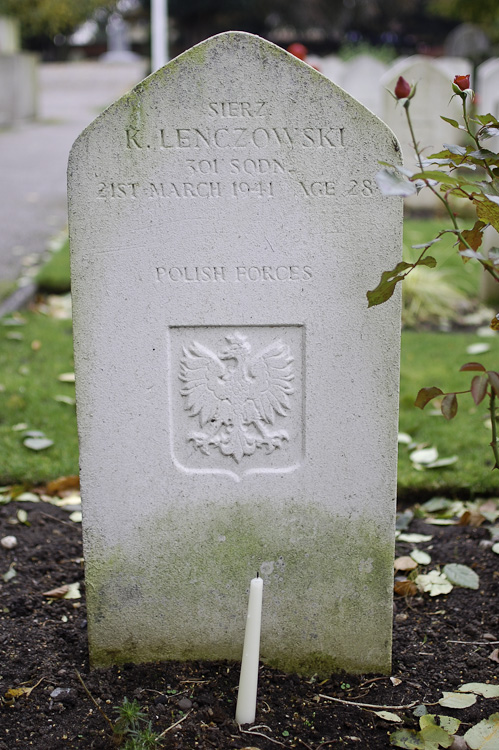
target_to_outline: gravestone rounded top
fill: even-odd
[[[333,113],[358,110],[369,122],[369,115],[362,105],[324,75],[276,45],[258,36],[244,32],[232,31],[213,36],[181,54],[161,69],[153,73],[94,120],[79,138],[87,135],[122,109],[137,123],[146,112],[133,111],[150,102],[152,108],[162,110],[163,116],[174,116],[176,108],[194,112],[199,120],[199,101],[215,92],[229,96],[237,92],[239,100],[246,89],[249,94],[256,85],[261,95],[266,94],[269,98],[267,107],[257,112],[256,108],[245,107],[243,102],[239,102],[239,110],[233,101],[231,111],[220,111],[220,116],[234,120],[239,117],[256,122],[269,114],[271,99],[279,95],[281,113],[290,121],[296,118],[300,108],[319,105],[318,98],[327,96],[327,105]],[[384,133],[393,137],[388,128],[376,121],[367,141]],[[331,86],[335,87],[338,99],[338,109],[331,101]],[[206,115],[217,118],[218,110],[214,106]],[[362,141],[355,146],[362,148]]]

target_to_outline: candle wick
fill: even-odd
[[[259,578],[260,576],[259,577],[259,572],[257,571],[256,577]]]

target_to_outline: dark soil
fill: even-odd
[[[475,705],[462,711],[434,705],[445,691],[451,691],[466,682],[497,682],[499,664],[490,658],[499,640],[498,556],[491,551],[490,534],[486,526],[430,526],[420,521],[412,521],[409,531],[434,535],[431,541],[417,546],[432,553],[432,567],[456,561],[468,565],[480,575],[480,590],[455,588],[449,595],[432,598],[427,595],[394,599],[393,677],[334,675],[324,681],[302,678],[261,666],[256,726],[240,728],[233,722],[240,665],[231,663],[158,663],[89,670],[86,639],[86,622],[80,528],[63,509],[46,503],[12,502],[0,508],[0,536],[15,535],[19,543],[13,550],[0,549],[0,654],[0,750],[19,747],[46,750],[80,748],[101,750],[116,747],[110,726],[77,679],[77,669],[94,701],[114,723],[118,717],[115,708],[126,698],[137,700],[156,733],[166,732],[157,746],[185,750],[221,748],[309,748],[347,747],[374,750],[389,748],[389,736],[398,726],[375,715],[371,709],[329,700],[322,696],[394,709],[404,720],[404,726],[419,728],[409,704],[427,704],[429,712],[461,718],[460,734],[499,709],[499,700],[479,697]],[[53,600],[42,594],[46,591],[81,580],[82,598]],[[16,697],[9,690],[36,685],[30,694]],[[18,575],[5,583],[2,577],[13,563]],[[28,525],[19,522],[17,510],[28,510]],[[407,554],[413,545],[399,543],[396,554]]]

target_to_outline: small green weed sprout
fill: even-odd
[[[115,709],[119,716],[113,730],[120,745],[125,741],[123,746],[123,750],[152,750],[152,748],[158,748],[159,735],[152,730],[152,723],[149,721],[145,727],[146,715],[142,710],[140,705],[134,698],[131,702],[125,697],[121,706],[116,706]]]

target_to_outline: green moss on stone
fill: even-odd
[[[271,511],[271,501],[250,506],[211,507],[208,514],[173,510],[140,530],[133,546],[128,539],[109,550],[92,545],[91,554],[86,550],[91,662],[95,667],[130,661],[240,659],[242,645],[249,579],[260,569],[265,584],[261,653],[263,661],[290,672],[325,675],[335,671],[363,672],[367,671],[390,672],[391,592],[393,541],[372,519],[338,519],[317,507],[284,507],[279,514]]]

